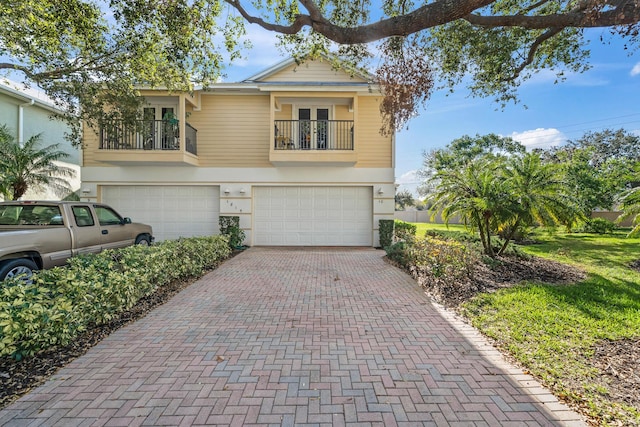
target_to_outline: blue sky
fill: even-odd
[[[623,128],[640,134],[640,54],[630,55],[619,38],[610,36],[608,30],[590,30],[591,69],[581,74],[569,74],[565,82],[554,84],[555,74],[549,71],[543,71],[521,86],[518,92],[520,104],[510,104],[502,110],[491,99],[471,98],[463,86],[450,95],[443,91],[434,93],[427,105],[409,124],[409,129],[400,131],[396,138],[396,182],[400,184],[399,189],[414,191],[418,182],[414,172],[422,167],[423,152],[446,146],[453,139],[466,135],[494,133],[512,137],[529,147],[545,147],[561,144],[568,139],[577,139],[588,131]],[[252,25],[248,33],[254,47],[245,54],[245,58],[227,70],[227,80],[238,81],[280,61],[284,56],[273,47],[275,36]],[[609,44],[603,44],[598,40],[602,33]]]

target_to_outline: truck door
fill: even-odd
[[[94,205],[94,209],[98,218],[99,225],[101,236],[102,249],[108,249],[128,246],[134,243],[135,236],[131,236],[130,232],[123,219],[117,212],[108,206],[100,205]]]
[[[75,253],[80,254],[100,252],[101,248],[100,237],[100,229],[96,225],[96,220],[88,206],[72,206],[71,210],[73,217],[70,227],[72,230]]]

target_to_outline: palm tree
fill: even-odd
[[[508,195],[505,182],[501,177],[499,171],[504,163],[504,159],[499,157],[488,156],[470,160],[462,168],[443,169],[438,171],[433,177],[435,188],[432,198],[433,204],[431,209],[434,214],[439,211],[446,223],[454,216],[459,216],[467,227],[476,228],[479,233],[485,253],[490,256],[496,256],[491,241],[492,233],[507,214],[505,210],[505,201]]]
[[[640,187],[636,187],[628,190],[621,195],[621,204],[623,212],[616,221],[620,222],[625,219],[633,217],[632,230],[628,233],[627,237],[634,237],[640,234]]]
[[[508,231],[504,234],[505,240],[497,255],[504,253],[510,241],[516,233],[524,227],[536,224],[543,225],[553,225],[574,220],[581,215],[580,211],[574,197],[569,194],[568,187],[562,176],[558,165],[550,163],[545,164],[541,160],[539,154],[533,153],[528,153],[523,155],[513,156],[508,159],[502,172],[505,182],[508,187],[508,200],[505,200],[505,208],[502,212],[510,212],[509,216],[504,219],[500,227]]]
[[[514,235],[524,227],[536,224],[548,225],[566,221],[579,215],[579,210],[569,195],[557,166],[552,164],[543,164],[536,153],[501,156],[487,155],[470,160],[462,167],[438,170],[432,179],[436,184],[433,200],[433,212],[441,211],[446,223],[452,217],[458,214],[466,226],[478,229],[485,253],[493,258],[496,254],[490,238],[501,230],[505,231],[505,240],[496,255],[503,254]]]
[[[47,187],[53,190],[55,194],[61,197],[73,191],[65,178],[72,178],[76,174],[73,169],[56,164],[55,162],[67,158],[68,154],[58,149],[59,145],[55,144],[40,148],[41,133],[30,138],[21,146],[10,133],[6,125],[1,125],[0,130],[0,176],[2,180],[1,190],[6,199],[16,200],[23,196],[29,188],[40,188]]]

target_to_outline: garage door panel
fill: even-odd
[[[123,214],[131,217],[134,221],[150,224],[158,241],[183,237],[202,236],[218,234],[219,226],[219,187],[213,186],[103,186],[101,190],[102,200]]]
[[[372,187],[306,187],[255,187],[254,200],[254,245],[279,245],[370,246],[372,242]]]

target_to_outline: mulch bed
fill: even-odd
[[[439,283],[435,284],[417,270],[408,271],[434,300],[448,308],[454,309],[477,294],[484,292],[492,292],[499,289],[511,287],[525,281],[531,281],[561,285],[576,283],[586,278],[586,273],[572,266],[537,257],[524,258],[512,256],[498,257],[492,267],[482,262],[475,265],[473,271],[473,278],[468,280],[454,283]],[[389,262],[401,268],[397,263],[387,260]]]
[[[624,339],[615,341],[607,340],[602,340],[597,344],[592,359],[592,363],[600,370],[600,375],[596,380],[608,389],[608,395],[611,400],[636,408],[640,411],[640,338],[634,339]]]

